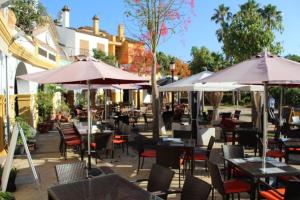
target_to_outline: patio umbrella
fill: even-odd
[[[260,84],[264,85],[264,104],[263,137],[263,167],[265,167],[266,150],[267,132],[267,85],[300,85],[300,63],[295,62],[281,57],[277,56],[265,51],[250,59],[242,62],[220,71],[211,76],[200,81],[200,82],[204,83],[211,82],[234,82],[244,84]]]
[[[47,83],[66,84],[86,84],[88,89],[88,97],[89,97],[87,102],[88,106],[88,168],[91,169],[91,157],[90,144],[91,124],[90,101],[90,94],[91,84],[122,84],[137,83],[148,82],[149,80],[107,64],[101,61],[88,58],[82,60],[76,61],[63,67],[51,70],[18,76],[18,78],[29,81],[37,82],[43,84]]]

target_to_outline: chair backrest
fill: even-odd
[[[107,146],[109,141],[110,141],[111,133],[98,133],[100,134],[95,134],[95,140],[96,146],[96,150],[99,150],[106,149]]]
[[[240,136],[239,137],[239,144],[246,147],[257,148],[258,145],[259,133],[257,130],[251,129],[242,129],[238,130],[235,130],[236,135]]]
[[[173,130],[173,136],[174,138],[178,138],[191,139],[192,137],[192,133],[191,131],[181,130]]]
[[[212,188],[211,185],[204,181],[200,179],[190,175],[187,175],[182,189],[181,200],[207,200],[211,191]]]
[[[136,145],[136,150],[137,150],[139,154],[143,153],[145,149],[144,146],[144,142],[142,136],[137,136],[134,138]]]
[[[244,148],[243,146],[239,145],[222,145],[222,147],[224,159],[239,158],[243,158],[245,157]]]
[[[221,123],[223,131],[230,132],[231,132],[235,129],[236,125],[236,123],[230,119],[224,118],[223,118],[221,122],[222,124]]]
[[[234,118],[239,119],[241,111],[242,110],[235,110],[234,114]]]
[[[182,151],[178,147],[174,146],[162,145],[157,145],[156,148],[156,164],[158,164],[165,167],[169,167],[173,169],[180,169],[180,163]]]
[[[168,191],[172,180],[175,172],[171,170],[168,168],[161,166],[157,164],[153,164],[152,166],[148,180],[147,191],[151,192],[160,191],[164,192]]]
[[[215,137],[213,136],[211,136],[208,143],[207,147],[207,151],[210,152],[212,149],[215,142]]]
[[[73,182],[86,179],[87,177],[86,165],[85,161],[81,161],[77,162],[64,164],[60,164],[55,166],[55,170],[58,183],[60,184]]]
[[[220,170],[218,166],[218,165],[215,164],[209,161],[207,163],[209,172],[211,177],[211,181],[213,188],[217,190],[219,193],[223,195],[225,193],[224,190],[224,184]]]
[[[299,191],[300,185],[300,181],[298,181],[292,180],[294,181],[289,181],[287,184],[285,195],[285,198],[283,199],[290,200],[299,200],[300,198],[300,189]]]

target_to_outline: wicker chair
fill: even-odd
[[[260,191],[260,196],[266,199],[267,200],[299,200],[300,198],[300,189],[299,191],[300,185],[300,181],[298,180],[299,181],[292,180],[294,181],[289,181],[286,188],[281,188],[277,189],[273,188],[267,184],[262,182],[261,183],[270,189],[265,191]]]
[[[143,139],[141,136],[137,136],[136,138],[135,136],[136,149],[138,152],[138,167],[137,172],[138,174],[139,170],[143,168],[144,160],[144,158],[155,158],[156,156],[156,150],[154,149],[145,149],[145,147]],[[142,163],[140,162],[141,160],[142,157]]]
[[[232,195],[232,198],[235,193],[237,193],[238,194],[238,198],[239,197],[239,193],[246,192],[250,192],[251,190],[251,185],[248,183],[242,180],[238,179],[232,179],[224,181],[222,178],[221,173],[217,165],[211,162],[208,162],[208,168],[210,173],[212,185],[213,186],[212,199],[214,198],[214,189],[216,189],[223,197],[223,199],[228,199],[229,195]]]
[[[191,175],[187,175],[182,189],[181,191],[172,191],[167,194],[181,193],[181,197],[180,200],[207,200],[209,196],[212,189],[211,185],[204,181]]]
[[[91,148],[95,150],[96,155],[95,156],[95,162],[97,165],[97,158],[101,158],[100,157],[101,152],[105,151],[107,158],[107,154],[109,149],[107,148],[108,144],[108,143],[112,141],[112,134],[110,133],[102,133],[98,134],[95,134],[95,142],[91,143]],[[112,149],[111,149],[112,151],[114,150]]]
[[[57,181],[59,184],[63,184],[78,181],[83,180],[87,178],[86,164],[85,161],[81,161],[79,162],[70,163],[64,164],[60,164],[55,166],[55,170],[57,179]]]
[[[140,182],[147,181],[147,191],[150,192],[161,192],[161,194],[159,196],[163,199],[167,199],[167,191],[168,191],[170,186],[175,172],[171,170],[168,168],[161,166],[157,164],[153,164],[151,169],[150,174],[148,179],[140,179],[133,182]]]
[[[174,130],[173,133],[173,137],[176,138],[191,139],[192,137],[192,133],[191,131],[179,130]]]
[[[243,175],[241,171],[237,169],[230,169],[226,160],[227,159],[239,158],[243,158],[245,157],[244,148],[243,146],[237,145],[222,145],[223,154],[224,158],[224,168],[226,173],[225,172],[224,174],[224,178],[226,178],[226,174],[228,174],[227,175],[228,180],[233,173],[233,176],[238,176]]]
[[[181,149],[177,147],[173,146],[163,145],[157,145],[156,150],[156,164],[169,168],[173,169],[174,170],[178,170],[179,176],[179,187],[181,187],[181,166],[183,165],[182,161],[183,156],[182,153],[183,153]]]

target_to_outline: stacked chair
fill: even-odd
[[[72,148],[72,149],[76,148],[77,150],[81,150],[81,138],[76,128],[73,123],[58,123],[58,125],[57,129],[59,133],[60,137],[60,142],[59,149],[62,155],[63,155],[66,161],[67,158],[67,148]]]

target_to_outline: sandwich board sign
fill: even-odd
[[[1,186],[2,192],[5,192],[7,188],[8,181],[11,169],[12,169],[13,159],[16,146],[18,137],[19,135],[20,134],[25,150],[28,162],[33,174],[35,182],[39,185],[39,179],[37,173],[33,164],[32,159],[30,154],[25,136],[23,130],[18,123],[16,123],[13,129],[13,131],[10,143],[6,160],[4,166],[4,168],[1,181]]]

